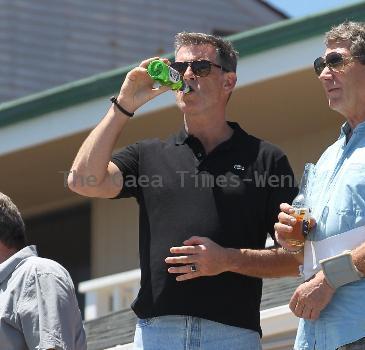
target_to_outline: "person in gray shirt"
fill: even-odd
[[[63,350],[86,350],[86,339],[80,311],[78,305],[72,280],[69,274],[61,265],[54,261],[38,257],[35,246],[26,246],[25,227],[19,211],[9,197],[0,192],[0,350],[28,350],[32,349],[46,350],[50,349]]]

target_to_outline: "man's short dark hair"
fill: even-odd
[[[234,48],[231,42],[220,37],[212,35],[201,33],[186,32],[182,32],[175,35],[175,55],[182,46],[200,45],[204,45],[209,44],[216,48],[217,58],[217,63],[226,69],[231,72],[236,72],[238,52]]]
[[[6,247],[10,248],[14,248],[19,250],[25,247],[26,243],[25,228],[24,222],[18,209],[9,197],[4,194],[0,192],[0,240]]]
[[[336,43],[348,43],[350,52],[352,56],[362,56],[358,58],[361,63],[365,65],[365,22],[360,22],[346,21],[331,28],[331,30],[326,33],[325,38],[325,42],[326,46]]]

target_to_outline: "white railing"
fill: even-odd
[[[91,320],[116,311],[129,308],[138,293],[140,285],[140,269],[136,269],[103,277],[79,283],[78,291],[85,294],[85,321]]]

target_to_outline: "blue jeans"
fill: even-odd
[[[134,342],[134,350],[231,350],[262,350],[259,333],[255,331],[231,326],[195,317],[187,316],[176,316],[172,315],[138,320],[136,327]]]

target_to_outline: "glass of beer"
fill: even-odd
[[[311,210],[310,197],[311,199],[311,186],[314,180],[315,174],[315,165],[311,163],[306,163],[304,167],[304,171],[300,183],[298,195],[294,199],[292,205],[294,213],[290,215],[295,217],[297,221],[293,227],[293,231],[289,234],[286,240],[287,243],[298,248],[304,246],[305,239],[308,234],[310,230]]]

